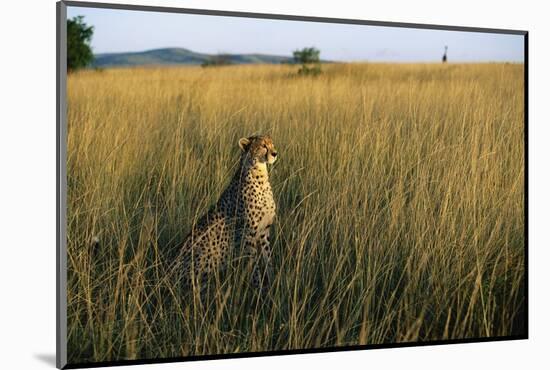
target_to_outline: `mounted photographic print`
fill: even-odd
[[[255,356],[527,338],[527,214],[526,210],[527,130],[527,32],[338,19],[75,2],[58,2],[58,367],[65,368]]]

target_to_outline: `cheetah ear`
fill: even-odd
[[[241,138],[239,141],[239,146],[243,152],[247,150],[249,143],[250,145],[250,140],[247,138]]]

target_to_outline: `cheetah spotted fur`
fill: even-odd
[[[252,277],[252,285],[263,290],[267,288],[272,275],[271,266],[270,228],[274,220],[276,208],[268,175],[267,164],[273,164],[277,158],[277,153],[270,136],[253,136],[239,140],[241,155],[238,169],[217,203],[199,220],[182,245],[183,273],[187,281],[196,279],[202,291],[209,276],[227,265],[229,258],[235,251],[237,256],[242,255],[250,258]]]

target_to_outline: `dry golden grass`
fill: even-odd
[[[126,69],[79,72],[68,77],[68,334],[69,363],[337,346],[515,335],[524,334],[524,220],[523,65],[503,64],[467,65],[401,65],[345,64],[326,66],[318,78],[296,77],[292,66],[238,66],[204,69],[191,67]],[[182,289],[165,278],[167,253],[179,245],[195,220],[216,200],[234,170],[238,155],[237,138],[258,132],[271,134],[281,156],[270,174],[278,209],[273,239],[276,277],[268,298],[261,302],[248,286],[245,272],[230,271],[207,308],[187,299]],[[98,247],[91,243],[94,235],[101,239]]]

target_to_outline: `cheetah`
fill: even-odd
[[[276,215],[276,207],[268,175],[267,164],[273,164],[277,159],[277,151],[270,136],[251,136],[246,138],[241,138],[238,142],[241,152],[239,166],[231,181],[217,202],[197,223],[185,240],[181,248],[183,275],[186,281],[194,281],[199,285],[202,296],[207,278],[218,270],[226,267],[230,256],[250,257],[252,276],[252,287],[267,290],[272,275],[270,237],[270,228]]]

